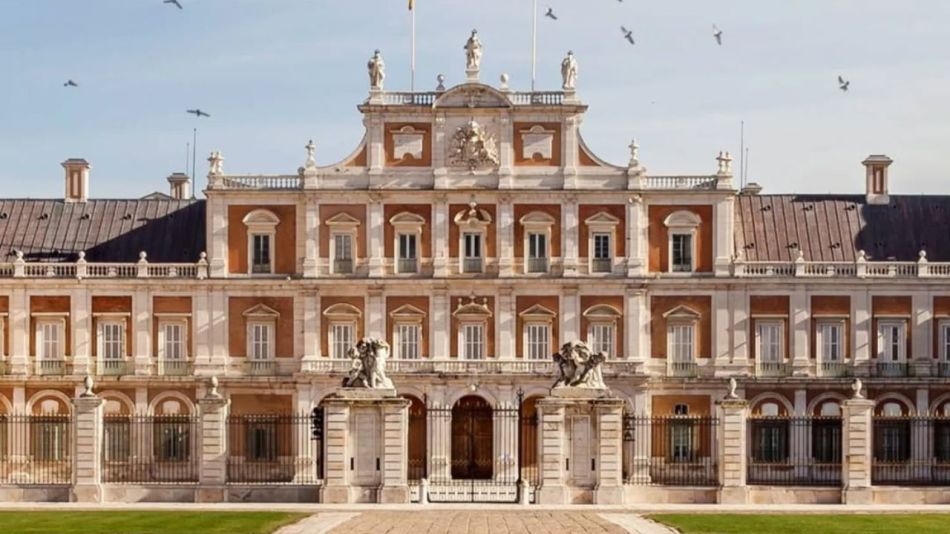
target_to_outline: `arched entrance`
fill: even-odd
[[[451,458],[451,477],[457,480],[487,480],[493,477],[493,424],[492,409],[486,400],[479,396],[469,395],[456,402],[452,409]]]
[[[416,397],[407,395],[406,397],[410,402],[408,424],[408,481],[418,481],[427,477],[427,413],[425,403]]]

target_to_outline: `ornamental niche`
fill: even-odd
[[[343,382],[343,387],[354,388],[381,389],[393,389],[392,381],[387,377],[385,370],[386,362],[390,353],[390,346],[384,341],[366,337],[360,340],[355,347],[350,348],[347,354],[352,360],[351,368]]]
[[[471,171],[481,168],[499,165],[499,160],[496,140],[480,125],[474,119],[457,129],[451,140],[449,154],[450,162],[454,165],[465,166]]]
[[[573,341],[564,344],[553,356],[554,361],[558,368],[559,376],[553,387],[571,387],[591,389],[608,389],[603,380],[601,365],[605,360],[607,355],[603,352],[595,353],[584,341]]]

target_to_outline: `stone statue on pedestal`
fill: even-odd
[[[393,384],[386,374],[385,370],[386,362],[390,353],[390,346],[384,341],[366,337],[359,341],[356,346],[348,350],[348,355],[352,360],[352,367],[343,382],[343,387],[375,389],[393,389]]]
[[[578,65],[572,51],[569,51],[561,64],[562,88],[570,91],[575,89],[578,71]]]
[[[564,344],[553,357],[559,372],[559,377],[553,387],[569,387],[593,389],[608,389],[603,380],[601,365],[606,359],[606,354],[602,352],[594,353],[590,347],[583,341],[572,341]]]
[[[367,65],[371,88],[373,90],[382,90],[384,85],[385,73],[385,65],[379,49],[378,48],[370,59]]]
[[[480,69],[480,63],[482,55],[482,45],[477,34],[477,30],[473,30],[464,48],[466,52],[466,72],[471,73],[477,73]]]

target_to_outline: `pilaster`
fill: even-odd
[[[440,288],[432,290],[431,327],[432,337],[431,358],[439,360],[448,360],[451,353],[450,342],[450,330],[449,299],[445,289]]]
[[[73,399],[73,407],[75,422],[75,428],[72,443],[72,457],[74,464],[70,501],[84,503],[101,502],[102,498],[101,476],[102,440],[102,409],[104,402],[102,398],[94,396],[87,388],[87,392],[81,396]]]
[[[912,347],[912,354],[907,356],[913,367],[913,377],[929,376],[933,368],[933,357],[931,327],[933,320],[932,299],[928,292],[919,291],[914,293],[912,297],[912,315],[909,327],[911,331]]]
[[[501,360],[511,360],[515,359],[516,349],[516,341],[518,337],[516,330],[517,319],[516,300],[512,293],[512,288],[509,286],[501,286],[498,291],[497,324],[496,334],[498,339],[496,345],[496,357]]]
[[[147,376],[151,374],[152,366],[152,305],[150,293],[144,288],[138,288],[133,295],[132,308],[131,327],[134,338],[133,345],[134,375]]]
[[[444,195],[436,198],[434,209],[433,238],[433,261],[434,277],[441,278],[447,276],[449,269],[448,246],[449,226],[449,208],[447,199]]]
[[[497,241],[499,244],[499,275],[503,277],[511,277],[514,273],[514,259],[513,255],[514,247],[514,231],[515,227],[513,203],[511,195],[507,194],[502,194],[498,200],[498,207],[499,211],[497,231]]]
[[[372,287],[367,292],[367,318],[366,331],[368,336],[379,339],[386,339],[385,305],[385,300],[382,288],[378,287]]]
[[[319,275],[319,266],[318,262],[319,254],[319,239],[320,207],[318,202],[313,198],[307,198],[305,205],[305,211],[304,218],[305,226],[303,237],[305,244],[305,254],[303,262],[303,274],[304,278],[317,278]]]
[[[72,347],[66,346],[67,355],[72,355],[73,363],[73,374],[83,376],[89,374],[92,342],[91,300],[86,291],[82,289],[71,292],[71,310],[68,327],[72,328]]]
[[[791,355],[789,355],[795,376],[808,376],[810,364],[810,346],[809,342],[810,324],[810,312],[807,294],[804,286],[797,286],[791,294],[789,301],[789,322]]]
[[[316,291],[308,292],[303,295],[303,361],[313,361],[318,359],[320,351],[320,296]]]
[[[867,367],[870,363],[871,353],[871,336],[874,335],[872,331],[871,308],[871,301],[869,293],[865,290],[854,293],[852,299],[853,334],[854,346],[853,355],[854,360],[853,363],[857,371],[861,369],[865,370],[865,375]]]
[[[713,230],[714,236],[713,250],[714,262],[714,274],[718,277],[730,276],[731,258],[734,249],[733,242],[734,197],[730,196],[721,200],[714,205],[713,212],[714,226]]]
[[[566,199],[562,205],[561,214],[561,219],[563,223],[562,232],[562,252],[563,274],[566,277],[578,276],[578,258],[579,250],[578,246],[579,220],[578,203],[576,197],[572,196]]]
[[[561,312],[560,345],[580,338],[580,318],[579,313],[580,303],[577,286],[564,286],[560,302]]]
[[[18,288],[12,290],[9,303],[9,326],[8,330],[10,337],[10,373],[18,375],[27,374],[30,362],[29,345],[30,336],[35,335],[30,330],[30,303],[25,289]]]
[[[548,403],[546,399],[542,399],[537,404],[540,425],[541,457],[540,488],[537,492],[536,500],[538,504],[566,504],[568,497],[568,489],[566,485],[564,463],[565,451],[564,443],[566,430],[565,425],[565,406],[560,403]]]
[[[645,255],[643,253],[643,245],[645,241],[640,232],[642,223],[641,219],[643,211],[642,198],[638,195],[634,195],[629,198],[627,203],[626,224],[626,235],[627,277],[639,277],[644,276],[646,269]]]
[[[377,278],[384,276],[385,272],[386,258],[384,252],[384,208],[381,197],[374,195],[369,202],[368,219],[368,237],[369,273],[370,277]]]

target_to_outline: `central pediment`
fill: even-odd
[[[475,83],[470,83],[456,86],[446,91],[437,98],[433,104],[433,108],[460,108],[464,109],[487,108],[511,108],[512,104],[509,98],[500,91],[487,85]]]

